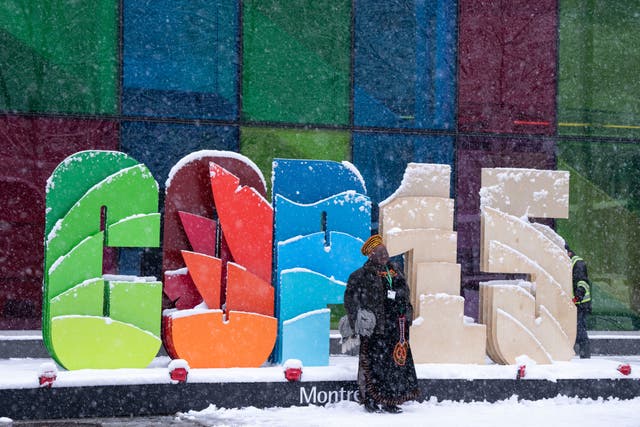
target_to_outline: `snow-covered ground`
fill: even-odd
[[[391,424],[441,426],[451,427],[460,426],[525,427],[529,426],[596,427],[640,427],[640,398],[629,400],[616,400],[604,396],[598,400],[580,399],[565,396],[535,401],[520,401],[515,397],[496,403],[477,402],[469,403],[430,400],[422,403],[413,402],[403,405],[403,414],[367,414],[357,403],[346,401],[320,406],[262,409],[252,408],[218,408],[213,406],[201,411],[190,411],[170,417],[154,417],[135,419],[111,419],[91,420],[98,425],[113,426],[158,426],[162,425],[201,426],[344,426],[386,426]],[[536,365],[528,363],[526,367],[526,378],[535,379],[594,378],[620,378],[624,376],[616,369],[621,363],[628,363],[631,367],[631,378],[640,379],[640,356],[608,356],[582,360],[576,358],[569,362],[558,362],[551,365]],[[159,357],[146,369],[59,371],[55,387],[120,384],[168,383],[168,357]],[[460,365],[418,364],[416,368],[419,378],[458,378],[469,379],[492,378],[514,378],[517,366],[502,366],[488,363],[484,365]],[[249,381],[284,381],[282,366],[266,366],[252,369],[190,369],[188,382]],[[37,387],[38,373],[44,363],[51,363],[51,359],[0,359],[0,388]],[[328,367],[303,367],[303,381],[356,380],[357,357],[331,357]],[[11,419],[0,419],[0,426],[11,423]]]
[[[404,412],[400,414],[371,414],[364,412],[361,406],[354,402],[344,401],[322,407],[317,406],[259,409],[253,407],[237,409],[226,409],[213,406],[201,411],[191,411],[173,416],[120,419],[116,418],[102,419],[83,420],[57,420],[52,426],[86,425],[112,427],[140,427],[169,426],[192,427],[199,426],[254,426],[337,427],[349,426],[386,427],[392,425],[415,426],[472,427],[640,427],[640,397],[631,400],[589,399],[579,399],[562,396],[557,398],[534,401],[519,401],[515,398],[494,403],[478,402],[470,403],[429,401],[421,403],[412,402],[403,405]],[[0,417],[0,427],[12,424],[10,419]],[[15,422],[13,425],[34,425],[27,422]]]
[[[207,426],[238,426],[242,425],[261,426],[365,426],[369,427],[399,425],[412,426],[473,427],[634,427],[640,426],[640,398],[624,401],[593,400],[559,397],[537,401],[519,401],[515,398],[495,403],[468,403],[428,401],[423,403],[408,403],[403,406],[404,413],[398,414],[366,414],[359,405],[353,402],[341,402],[323,407],[307,407],[277,408],[261,410],[256,408],[236,409],[222,409],[211,407],[202,411],[179,414],[177,418],[183,421],[194,421]]]

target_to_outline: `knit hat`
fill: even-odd
[[[383,240],[382,236],[378,234],[374,234],[365,241],[361,248],[361,253],[366,256],[369,256],[374,249],[378,246],[382,244],[383,244]]]

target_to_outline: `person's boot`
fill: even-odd
[[[380,409],[376,402],[371,398],[366,398],[364,402],[364,407],[367,412],[373,413],[380,412]]]
[[[383,411],[390,413],[401,413],[402,411],[402,410],[399,406],[395,405],[383,405],[382,408]]]

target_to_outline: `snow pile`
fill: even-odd
[[[250,166],[261,180],[263,185],[263,188],[266,192],[266,182],[262,173],[262,172],[252,160],[242,154],[229,151],[211,150],[200,150],[187,155],[178,161],[171,169],[165,182],[165,188],[169,188],[174,177],[179,171],[189,163],[198,161],[204,158],[211,157],[216,157],[233,158],[241,161]]]
[[[283,370],[292,369],[302,369],[303,367],[302,361],[298,359],[288,359],[284,362],[283,366]]]
[[[179,422],[191,421],[206,426],[235,425],[341,427],[345,425],[353,426],[384,427],[391,425],[419,425],[464,427],[538,427],[546,425],[569,427],[601,427],[614,425],[618,427],[639,427],[637,410],[640,406],[640,398],[623,401],[612,399],[579,399],[560,396],[555,398],[536,401],[518,401],[516,397],[495,403],[479,402],[466,403],[445,401],[439,402],[434,399],[421,403],[412,402],[402,405],[403,414],[373,414],[365,412],[359,404],[349,401],[343,401],[322,407],[318,406],[260,409],[253,407],[241,409],[229,409],[219,408],[213,405],[201,411],[192,411],[177,414],[174,421]]]
[[[381,208],[386,204],[395,199],[400,197],[415,196],[427,196],[449,198],[450,177],[451,169],[449,165],[443,164],[409,163],[405,171],[400,185],[393,194],[378,204]]]

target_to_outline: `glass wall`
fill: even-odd
[[[217,119],[236,120],[238,113],[238,78],[239,62],[237,46],[239,38],[238,19],[238,3],[232,0],[213,2],[205,0],[149,0],[124,2],[123,19],[123,69],[122,110],[124,114],[136,116]]]
[[[640,253],[640,81],[637,76],[640,65],[640,0],[479,0],[244,0],[146,0],[52,1],[6,0],[0,3],[0,196],[0,329],[35,329],[40,327],[45,181],[64,157],[86,149],[122,150],[148,166],[163,190],[169,170],[185,154],[204,149],[229,150],[241,153],[256,162],[270,184],[272,158],[350,160],[361,172],[374,205],[372,228],[377,228],[378,212],[375,205],[394,192],[409,162],[447,163],[452,168],[451,197],[455,199],[455,225],[467,315],[476,316],[478,282],[508,276],[486,274],[479,270],[480,221],[478,193],[481,167],[518,167],[569,170],[571,174],[570,219],[548,220],[587,262],[593,279],[594,313],[590,320],[592,329],[640,330],[640,272],[633,263]],[[119,250],[120,273],[159,274],[161,259],[160,250]]]
[[[349,124],[350,47],[351,43],[350,17],[351,3],[346,0],[298,0],[292,2],[288,0],[252,0],[243,2],[243,34],[242,117],[247,121],[339,125]]]
[[[560,5],[560,17],[559,34],[560,58],[558,70],[558,128],[560,135],[570,135],[636,138],[640,137],[640,80],[637,75],[640,62],[640,34],[637,30],[640,24],[640,1],[636,0],[561,0]]]
[[[117,113],[118,105],[118,0],[103,0],[88,2],[46,0],[35,2],[23,0],[8,0],[0,2],[0,83],[0,110],[26,112],[94,114],[100,115]]]
[[[559,6],[558,123],[557,168],[571,172],[570,219],[557,221],[557,230],[588,263],[590,276],[593,282],[593,314],[589,320],[589,327],[597,330],[640,329],[640,271],[635,267],[638,254],[640,191],[639,183],[640,87],[638,72],[640,61],[640,37],[637,29],[640,24],[640,1],[561,0]]]
[[[558,230],[568,241],[574,250],[589,262],[588,267],[593,286],[593,314],[590,318],[590,327],[596,329],[640,329],[640,272],[636,261],[640,255],[640,166],[640,148],[637,143],[628,142],[568,141],[559,143],[558,168],[570,171],[570,219],[557,221]]]
[[[458,121],[460,131],[469,132],[475,131],[495,133],[538,134],[553,135],[555,131],[556,78],[558,7],[556,0],[537,0],[486,1],[460,0],[459,35],[459,90]]]

